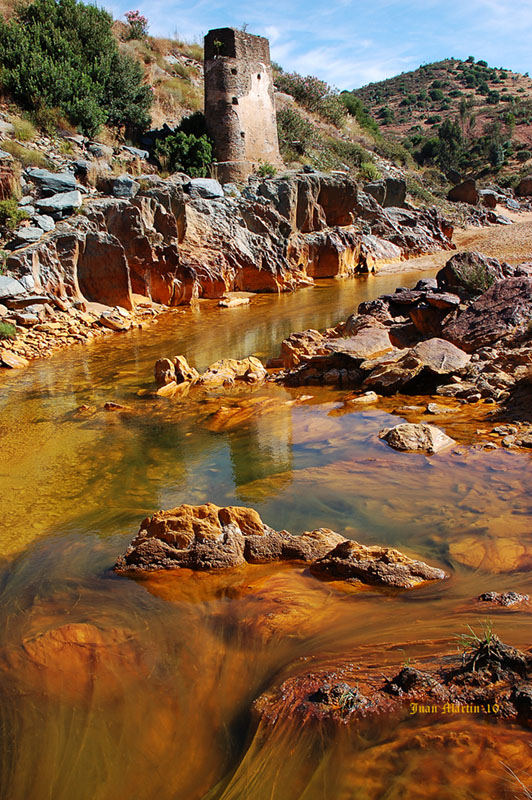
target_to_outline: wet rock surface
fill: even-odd
[[[331,385],[354,390],[346,403],[371,391],[379,398],[399,393],[431,396],[425,410],[431,414],[443,414],[452,410],[432,401],[438,397],[453,399],[458,404],[492,404],[494,420],[512,420],[514,428],[502,432],[500,444],[504,447],[532,447],[531,379],[532,371],[532,347],[529,342],[532,328],[532,282],[525,264],[514,267],[474,252],[462,252],[451,258],[435,279],[422,279],[413,289],[397,288],[395,292],[361,304],[347,320],[323,332],[312,330],[293,333],[281,343],[280,357],[266,364],[278,370],[273,379],[288,386]],[[413,435],[411,448],[403,444],[403,449],[423,449]],[[485,446],[497,447],[493,440]],[[491,433],[499,434],[496,425]]]
[[[286,531],[277,531],[264,524],[256,511],[243,507],[220,507],[209,503],[201,506],[183,505],[171,510],[158,512],[142,522],[139,532],[126,551],[116,562],[115,570],[121,573],[141,574],[156,570],[184,568],[201,571],[277,561],[302,561],[310,564],[313,575],[326,578],[348,580],[370,585],[399,588],[411,588],[424,582],[444,579],[446,575],[442,570],[410,558],[392,548],[374,546],[368,547],[352,541],[329,529],[322,528],[296,536]]]
[[[496,635],[478,636],[465,645],[461,656],[445,653],[438,657],[425,658],[395,670],[341,660],[332,668],[289,678],[276,689],[256,700],[255,708],[262,720],[271,721],[291,717],[304,721],[328,719],[338,723],[353,722],[377,714],[432,715],[447,718],[454,713],[517,720],[527,726],[532,719],[532,685],[530,681],[532,670],[532,653],[521,652],[505,644]]]

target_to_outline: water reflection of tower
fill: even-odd
[[[292,406],[280,403],[273,410],[269,409],[255,417],[249,424],[229,437],[229,442],[233,475],[236,493],[241,500],[247,502],[256,502],[274,496],[292,482],[292,448],[293,444],[292,429]]]

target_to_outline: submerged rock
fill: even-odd
[[[392,448],[402,451],[414,451],[432,454],[439,452],[457,443],[435,426],[423,423],[402,423],[394,427],[381,431],[378,437],[384,439]]]
[[[412,559],[391,548],[373,546],[369,547],[351,541],[330,529],[322,528],[296,536],[286,531],[277,531],[264,524],[255,510],[243,507],[219,507],[211,503],[200,506],[183,505],[167,511],[160,511],[142,522],[138,533],[124,554],[118,558],[114,569],[119,572],[140,573],[164,569],[188,568],[194,570],[206,570],[234,567],[249,563],[256,564],[286,560],[307,562],[316,576],[356,579],[364,584],[410,588],[426,581],[439,580],[446,578],[444,571]]]
[[[485,592],[478,597],[478,601],[483,602],[491,603],[498,606],[505,607],[511,607],[516,605],[527,604],[529,601],[529,595],[520,594],[514,591],[509,591],[501,593],[491,591],[489,592]]]
[[[221,359],[213,364],[203,373],[198,377],[198,385],[210,388],[214,388],[231,385],[237,381],[243,381],[249,383],[255,383],[261,381],[266,377],[267,373],[261,361],[257,358],[251,356],[242,360],[228,359]]]

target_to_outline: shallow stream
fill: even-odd
[[[290,675],[349,656],[388,668],[425,654],[456,651],[457,635],[490,619],[496,633],[515,647],[530,645],[530,613],[506,611],[485,613],[473,599],[484,590],[532,592],[530,566],[523,568],[532,539],[532,460],[522,452],[476,450],[465,433],[460,447],[435,457],[395,452],[377,438],[378,430],[402,420],[387,404],[343,413],[338,391],[312,388],[289,390],[274,386],[172,400],[147,396],[156,358],[182,353],[200,370],[221,357],[274,356],[290,331],[331,326],[355,310],[359,302],[418,280],[419,272],[330,282],[289,295],[255,297],[250,305],[221,311],[213,302],[167,314],[145,330],[109,337],[32,364],[26,371],[3,376],[0,388],[1,595],[0,800],[321,800],[515,797],[518,791],[504,764],[519,772],[531,764],[530,733],[487,716],[382,719],[333,732],[283,721],[271,729],[256,720],[252,701]],[[325,526],[366,544],[389,544],[447,570],[450,580],[408,592],[352,591],[321,582],[296,565],[250,567],[221,575],[158,576],[142,582],[116,576],[110,569],[147,515],[158,509],[209,501],[222,505],[252,505],[268,525],[296,533]],[[215,425],[216,413],[232,405],[247,408],[239,425]],[[104,411],[107,400],[127,406],[127,411]]]

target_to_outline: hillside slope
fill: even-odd
[[[469,161],[473,169],[503,167],[502,173],[529,171],[532,164],[532,81],[529,77],[506,69],[489,67],[485,61],[475,61],[471,57],[466,61],[451,59],[424,65],[413,71],[354,90],[353,94],[363,102],[385,135],[394,136],[416,154],[420,154],[427,140],[437,135],[439,127],[445,120],[457,120],[466,143],[473,146]]]

